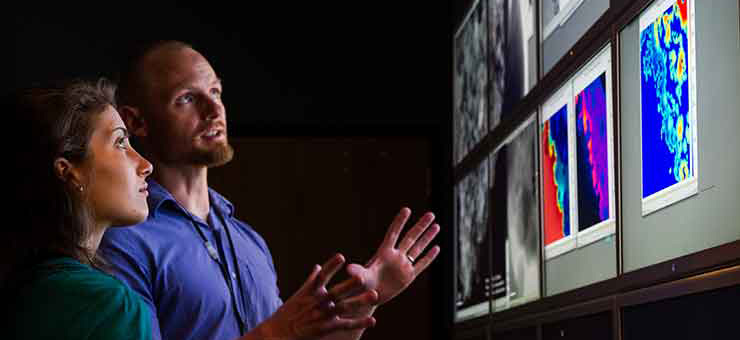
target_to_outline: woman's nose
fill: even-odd
[[[150,175],[153,171],[153,166],[151,162],[150,162],[139,154],[137,152],[137,154],[141,161],[140,164],[139,171],[139,175],[143,177],[146,177]]]

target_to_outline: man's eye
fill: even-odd
[[[186,95],[181,96],[176,99],[176,102],[179,104],[186,104],[192,102],[194,98],[193,95],[189,94],[184,94]]]
[[[215,89],[211,91],[211,94],[216,97],[219,97],[220,98],[222,94],[222,91],[218,90],[219,89]]]

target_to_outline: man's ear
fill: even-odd
[[[60,157],[55,160],[53,165],[55,174],[59,179],[76,187],[80,187],[83,182],[82,174],[80,173],[80,169],[76,167],[70,162],[66,158]]]
[[[139,109],[134,107],[130,106],[123,105],[118,108],[119,113],[130,134],[137,137],[146,137],[148,133],[148,127]]]

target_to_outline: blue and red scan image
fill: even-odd
[[[567,105],[565,105],[543,124],[542,136],[543,196],[544,227],[545,235],[545,246],[570,235],[569,195],[568,166],[568,150]]]
[[[642,174],[642,195],[643,199],[694,176],[692,162],[691,151],[693,122],[689,118],[689,91],[694,91],[689,86],[688,54],[690,41],[689,40],[689,23],[687,9],[687,0],[679,0],[660,15],[640,33],[641,74]]]
[[[580,231],[587,229],[609,218],[609,177],[607,123],[606,74],[602,74],[575,96],[576,124],[577,181],[578,213],[578,225]]]

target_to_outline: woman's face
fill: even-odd
[[[82,170],[84,178],[83,183],[83,195],[91,208],[97,223],[111,226],[132,225],[143,221],[148,215],[147,197],[148,193],[145,179],[153,170],[152,164],[135,151],[129,143],[127,130],[118,113],[112,106],[108,106],[102,113],[92,119],[93,131],[88,146],[88,157],[83,163]]]

